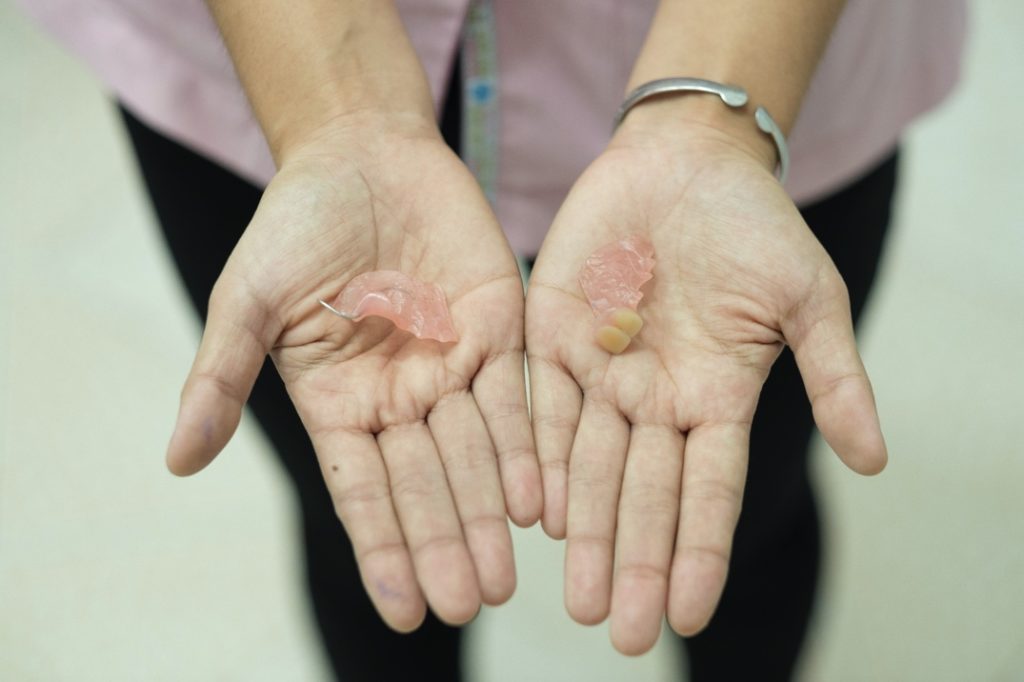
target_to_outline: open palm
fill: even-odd
[[[285,160],[215,286],[203,341],[183,392],[178,423],[168,451],[168,464],[175,473],[190,474],[204,467],[229,441],[262,361],[269,352],[312,439],[328,489],[354,546],[366,590],[386,622],[402,632],[419,626],[427,604],[444,620],[457,624],[473,618],[481,603],[505,602],[516,586],[507,516],[527,526],[540,515],[541,492],[526,408],[523,375],[523,294],[515,259],[475,181],[434,131],[398,132],[384,128],[343,132]],[[440,285],[447,296],[458,342],[447,344],[418,339],[377,317],[353,324],[328,313],[317,302],[332,299],[356,274],[384,268]]]
[[[527,295],[527,343],[534,427],[545,487],[544,527],[553,537],[566,537],[566,606],[580,623],[597,623],[610,615],[613,644],[625,653],[640,653],[654,646],[664,614],[680,634],[694,634],[709,620],[724,585],[745,477],[750,426],[761,387],[785,342],[793,347],[822,434],[849,466],[867,474],[884,466],[885,454],[870,387],[855,347],[845,287],[831,262],[775,179],[748,154],[716,141],[636,140],[611,147],[582,176],[563,206],[541,250]],[[644,234],[654,246],[656,265],[639,308],[645,326],[625,352],[612,356],[594,342],[594,316],[576,280],[582,263],[593,251],[628,234]]]

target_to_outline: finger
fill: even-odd
[[[540,473],[526,401],[525,372],[522,351],[514,350],[495,356],[480,369],[473,382],[473,395],[483,418],[497,454],[508,516],[519,526],[526,527],[533,525],[541,514],[543,503]]]
[[[727,575],[733,536],[740,511],[745,478],[749,439],[749,425],[730,423],[726,424],[705,424],[692,429],[687,436],[684,453],[680,510],[677,538],[670,577],[668,615],[670,624],[677,633],[686,636],[697,633],[708,623],[721,596]]]
[[[582,393],[578,385],[565,368],[548,359],[532,355],[529,359],[529,370],[532,423],[543,486],[543,503],[542,524],[545,531],[551,538],[560,539],[566,536],[569,458],[580,419],[582,403]]]
[[[393,501],[421,588],[435,614],[443,621],[453,624],[461,624],[469,621],[479,609],[481,600],[475,569],[464,539],[455,506],[435,444],[425,423],[414,422],[386,428],[376,437],[389,475]]]
[[[218,280],[211,297],[205,330],[194,362],[181,394],[179,413],[166,455],[167,466],[172,473],[183,476],[198,472],[211,462],[227,443],[237,428],[243,408],[269,349],[281,331],[263,306],[225,274]]]
[[[364,586],[379,614],[388,625],[399,632],[409,632],[419,627],[425,617],[426,605],[417,581],[412,561],[393,506],[387,472],[376,442],[371,434],[340,431],[314,435],[313,440],[325,481],[336,511],[352,543]]]
[[[869,475],[881,472],[887,461],[887,454],[871,386],[856,346],[847,290],[838,274],[833,269],[805,303],[795,308],[792,315],[783,323],[782,330],[793,351],[813,409],[814,419],[824,438],[845,464],[858,473]]]
[[[565,593],[566,607],[571,617],[583,624],[597,624],[607,617],[610,601],[617,509],[627,446],[629,439],[629,424],[616,408],[608,402],[585,399],[580,418],[580,422],[572,448],[569,466]]]
[[[679,512],[684,438],[676,428],[662,425],[633,424],[631,431],[619,505],[616,531],[614,584],[612,595],[610,635],[615,648],[626,655],[639,655],[653,647],[659,637],[667,606],[668,582]]]
[[[465,539],[476,569],[483,601],[491,605],[501,604],[511,598],[516,582],[512,544],[494,449],[489,434],[472,395],[465,391],[450,395],[430,412],[428,422],[446,472]]]

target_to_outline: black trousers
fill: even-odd
[[[788,351],[779,359],[764,389],[753,427],[747,488],[737,532],[729,580],[716,615],[703,633],[684,641],[692,680],[783,680],[791,678],[808,627],[818,580],[821,549],[819,520],[808,471],[808,447],[814,428],[809,406],[792,356]],[[383,625],[362,588],[350,543],[335,515],[307,435],[271,362],[266,362],[248,403],[288,474],[299,500],[309,592],[322,639],[338,680],[460,680],[460,629],[443,625],[431,615],[415,634],[398,635]],[[205,319],[211,288],[258,204],[262,191],[207,159],[160,135],[121,109],[149,194],[169,247],[198,314]],[[860,314],[872,284],[889,220],[898,160],[895,153],[863,177],[828,198],[803,208],[803,216],[832,256],[847,283],[855,318]],[[441,125],[450,144],[457,148],[459,124],[456,86]]]

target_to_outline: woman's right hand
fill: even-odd
[[[458,624],[473,618],[482,603],[498,604],[510,598],[516,581],[506,512],[518,525],[532,525],[542,512],[541,488],[525,397],[523,365],[523,290],[515,259],[475,179],[442,141],[432,120],[409,114],[382,115],[363,112],[337,119],[282,157],[281,167],[213,289],[205,333],[182,394],[178,420],[167,454],[168,467],[181,476],[199,471],[219,453],[236,429],[243,406],[266,355],[270,354],[310,435],[336,510],[352,541],[365,587],[384,620],[396,630],[409,631],[420,625],[428,604],[443,621]],[[353,323],[330,314],[317,301],[332,299],[356,274],[385,268],[442,286],[460,340],[451,344],[420,340],[379,318]]]

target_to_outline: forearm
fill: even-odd
[[[630,117],[684,121],[712,125],[735,135],[754,152],[774,165],[775,153],[770,139],[757,130],[750,115],[755,107],[764,105],[784,133],[788,133],[796,119],[804,94],[846,0],[662,0],[630,79],[629,89],[654,79],[678,76],[702,78],[743,87],[751,95],[746,110],[730,110],[712,97],[687,95],[667,97],[645,103]]]
[[[326,127],[365,114],[386,114],[407,118],[412,125],[433,120],[433,109],[426,77],[391,0],[207,0],[244,87],[278,164],[290,151]]]

